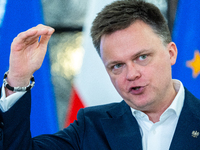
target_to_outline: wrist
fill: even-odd
[[[4,85],[7,89],[13,92],[22,92],[30,90],[33,86],[34,86],[35,82],[33,75],[29,80],[30,80],[28,84],[23,84],[26,82],[21,82],[25,80],[23,80],[19,82],[17,80],[17,82],[14,80],[12,80],[16,82],[13,82],[10,83],[10,82],[7,81],[8,73],[7,71],[4,75],[4,80],[3,78]],[[12,85],[10,84],[12,83],[15,83],[13,84]],[[30,82],[31,80],[31,84]],[[14,85],[16,86],[13,86]]]
[[[7,71],[4,75],[4,79],[5,77],[7,82],[10,86],[15,87],[24,87],[28,85],[29,85],[31,76],[29,77],[30,76],[25,76],[17,74],[15,74],[9,70],[10,71]],[[6,78],[5,76],[6,74]]]

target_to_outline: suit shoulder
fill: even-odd
[[[117,103],[112,103],[100,105],[92,106],[84,108],[84,111],[87,112],[104,112],[113,108],[121,104],[123,102],[115,102]]]
[[[124,112],[126,109],[126,107],[123,107],[127,105],[125,102],[126,101],[122,101],[120,102],[112,103],[103,105],[99,105],[90,107],[87,107],[83,109],[84,113],[84,115],[89,117],[94,116],[98,116],[98,118],[105,118],[113,116],[110,114],[117,112]]]
[[[200,110],[199,112],[200,104],[200,100],[197,98],[190,92],[186,89],[185,90],[185,105],[189,106],[190,111],[195,115],[200,117]]]

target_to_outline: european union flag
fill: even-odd
[[[175,22],[174,24],[173,37],[173,41],[177,44],[178,50],[178,58],[176,63],[172,68],[172,72],[173,78],[176,78],[181,80],[186,88],[190,90],[197,98],[200,98],[200,1],[196,0],[197,1],[185,0],[179,0],[178,5]]]
[[[43,15],[42,8],[40,0],[1,0],[0,3],[0,57],[1,65],[0,74],[3,79],[4,72],[8,70],[9,64],[10,45],[11,45],[13,38],[17,36],[17,34],[41,23],[43,23]],[[49,58],[48,53],[41,68],[34,74],[36,82],[35,86],[32,90],[32,99],[31,122],[31,127],[32,137],[40,134],[49,133],[55,133],[58,129],[58,124],[56,112],[56,108],[50,74]]]

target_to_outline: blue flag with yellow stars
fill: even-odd
[[[1,63],[0,76],[2,81],[4,73],[8,70],[9,66],[9,62],[10,46],[14,37],[16,37],[18,33],[22,32],[30,28],[39,24],[43,23],[43,19],[42,6],[40,0],[0,0],[0,59]],[[58,129],[58,125],[56,108],[52,85],[51,83],[50,66],[48,52],[42,66],[39,70],[34,73],[35,81],[35,85],[31,91],[32,95],[31,122],[31,130],[32,136],[49,133],[55,133]]]
[[[173,78],[180,79],[183,83],[184,86],[190,91],[198,98],[200,99],[200,1],[198,0],[194,1],[188,0],[179,0],[178,3],[177,11],[174,25],[173,34],[173,40],[176,44],[178,49],[178,56],[176,64],[172,67],[172,72]]]

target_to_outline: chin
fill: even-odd
[[[147,100],[141,100],[141,99],[137,101],[136,100],[136,99],[132,100],[128,100],[126,101],[125,99],[125,101],[128,105],[134,109],[144,111],[142,110],[146,110],[146,108],[147,108],[149,104]]]

